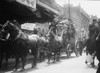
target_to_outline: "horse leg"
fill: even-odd
[[[42,52],[42,59],[44,62],[45,58],[45,52]]]
[[[87,56],[89,52],[86,48],[86,54]]]
[[[40,62],[42,62],[43,54],[43,52],[40,52],[39,57]]]
[[[57,54],[58,53],[54,53],[54,59],[53,63],[55,63],[56,58]]]
[[[17,71],[19,63],[19,57],[15,57],[16,62],[14,63],[16,63],[15,66],[14,72]]]
[[[2,49],[0,52],[0,70],[2,68],[2,64],[4,56],[4,51]]]
[[[0,54],[0,70],[2,68],[2,64],[3,58],[3,54]]]
[[[58,52],[57,55],[57,61],[61,60],[59,59],[60,55],[60,52]]]
[[[24,71],[24,69],[26,61],[26,57],[21,57],[22,64],[22,68],[21,71]]]
[[[87,49],[86,51],[86,55],[87,57],[89,53]],[[86,58],[85,64],[87,64],[88,63]]]
[[[51,55],[52,55],[50,51],[48,54],[47,52],[48,60],[48,65],[50,63]]]
[[[97,69],[96,73],[100,73],[100,62],[98,65],[98,69]]]
[[[36,50],[31,49],[32,53],[32,54],[34,57],[33,61],[32,68],[35,68],[37,64],[37,60],[38,54],[38,49],[34,49]]]
[[[37,65],[37,55],[35,53],[33,61],[32,68],[35,68]]]
[[[0,56],[0,70],[1,68],[2,60]]]
[[[80,55],[82,55],[82,47],[80,47]]]
[[[92,67],[95,67],[94,63],[95,55],[93,58],[93,62],[91,63]]]
[[[9,67],[8,66],[8,57],[5,58],[6,60],[5,68]]]

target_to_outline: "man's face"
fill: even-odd
[[[98,23],[95,21],[93,21],[93,23]]]
[[[98,23],[95,23],[95,26],[98,27],[99,27]]]

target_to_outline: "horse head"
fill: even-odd
[[[0,26],[0,40],[4,40],[3,41],[7,39],[9,36],[7,35],[9,35],[7,31],[5,31],[7,28],[4,29],[4,27],[8,25],[9,21],[8,20],[5,24]]]
[[[17,36],[19,32],[19,31],[18,27],[9,21],[8,21],[3,25],[2,29],[1,33],[2,32],[3,37],[6,37],[3,39],[6,39],[8,35],[9,34],[10,34],[9,38],[11,39],[15,39]]]
[[[2,29],[2,25],[0,23],[0,31]]]
[[[2,37],[1,31],[2,29],[2,25],[0,23],[0,40]]]

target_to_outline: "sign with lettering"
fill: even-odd
[[[36,9],[36,0],[16,0],[17,2],[27,6],[32,8]]]

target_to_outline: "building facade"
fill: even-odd
[[[67,5],[64,5],[63,11],[64,10],[64,15],[63,16],[64,18],[69,18],[72,19],[73,22],[74,23],[74,26],[76,28],[76,31],[77,31],[77,36],[81,37],[81,33],[84,28],[85,33],[86,32],[87,35],[87,32],[88,32],[88,27],[90,22],[90,16],[80,6],[77,6],[75,7],[73,5],[70,5],[70,11],[69,10],[68,4]],[[70,12],[70,13],[69,13]],[[70,15],[69,14],[70,14]],[[70,17],[69,17],[70,16]]]

